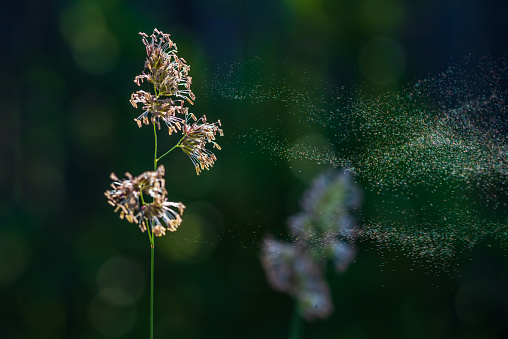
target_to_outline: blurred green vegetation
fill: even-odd
[[[217,141],[223,147],[213,168],[197,177],[189,159],[178,151],[164,159],[169,196],[188,205],[180,230],[156,241],[155,320],[156,338],[286,338],[293,303],[286,295],[270,290],[259,262],[260,242],[266,231],[284,237],[286,218],[297,210],[300,193],[326,165],[290,162],[273,157],[239,137],[252,129],[264,129],[282,120],[288,137],[326,134],[326,130],[297,124],[288,108],[272,101],[255,106],[214,96],[214,84],[233,62],[246,66],[254,59],[292,88],[319,96],[321,90],[361,84],[375,92],[397,89],[406,81],[439,70],[450,60],[470,53],[499,55],[507,50],[507,3],[502,1],[316,0],[194,1],[76,0],[47,2],[28,0],[3,4],[2,23],[4,35],[3,62],[0,184],[2,195],[0,202],[0,338],[147,338],[148,328],[148,304],[149,243],[147,235],[117,217],[103,195],[109,184],[109,174],[129,172],[136,175],[152,168],[152,129],[138,128],[132,119],[140,113],[129,105],[130,94],[137,89],[132,79],[143,70],[145,52],[138,31],[151,33],[154,27],[171,34],[191,68],[196,104],[190,109],[198,116],[205,114],[210,121],[221,120],[225,135]],[[507,260],[499,243],[485,241],[472,251],[456,255],[460,266],[441,272],[415,263],[402,252],[378,248],[374,242],[360,242],[356,262],[342,275],[328,276],[336,312],[329,319],[304,326],[304,338],[498,338],[508,336]],[[363,218],[369,219],[369,203],[377,198],[366,191]],[[160,148],[171,145],[172,139],[161,134]]]

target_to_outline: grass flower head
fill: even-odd
[[[221,149],[219,145],[215,142],[215,137],[218,132],[220,136],[223,136],[223,131],[219,128],[221,125],[220,120],[215,123],[207,123],[206,116],[201,117],[197,122],[193,114],[188,115],[195,120],[193,124],[186,123],[183,128],[183,137],[180,142],[180,146],[185,154],[190,158],[195,168],[197,174],[199,175],[202,170],[212,167],[216,158],[215,154],[204,147],[209,143],[213,144],[213,148]]]
[[[135,77],[134,81],[139,87],[145,81],[152,84],[155,92],[154,94],[141,90],[132,93],[130,101],[135,108],[138,108],[138,103],[142,105],[143,113],[134,119],[140,128],[143,124],[147,125],[151,122],[160,128],[160,120],[162,119],[168,127],[169,135],[181,129],[184,119],[176,115],[188,116],[188,108],[184,107],[184,100],[192,104],[195,99],[195,95],[190,88],[192,79],[188,74],[190,68],[184,59],[177,56],[177,49],[176,45],[170,38],[169,34],[165,34],[155,28],[153,34],[149,36],[144,33],[139,33],[146,48],[147,56],[145,63],[145,70],[142,74]]]
[[[165,235],[165,230],[176,231],[182,220],[181,216],[185,207],[182,203],[172,202],[168,201],[166,196],[165,181],[164,177],[165,171],[164,166],[160,165],[156,171],[147,171],[136,177],[133,176],[129,173],[125,173],[126,179],[120,180],[113,172],[110,177],[114,181],[111,185],[112,189],[105,192],[109,204],[115,207],[115,212],[120,211],[120,218],[125,219],[131,223],[137,223],[142,231],[146,231],[146,224],[150,225],[153,232],[157,235]],[[146,199],[151,199],[151,202],[146,202]]]
[[[174,96],[186,100],[192,104],[195,97],[193,93],[190,89],[192,78],[188,74],[190,67],[183,58],[177,57],[177,45],[170,39],[170,35],[155,29],[151,36],[141,32],[139,34],[143,37],[142,40],[146,48],[147,56],[145,63],[145,68],[148,72],[137,76],[134,81],[139,85],[145,80],[152,84],[156,88],[157,96]]]

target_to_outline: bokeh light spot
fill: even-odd
[[[81,32],[91,27],[105,27],[105,20],[104,15],[100,8],[91,1],[76,1],[70,4],[67,8],[62,11],[60,18],[60,30],[62,35],[68,43],[72,43]]]
[[[96,90],[90,90],[80,94],[75,100],[72,105],[71,114],[71,127],[74,133],[72,133],[75,140],[83,147],[91,149],[95,151],[108,151],[108,146],[114,146],[112,135],[112,131],[117,123],[117,109],[113,100],[106,93]]]
[[[73,50],[73,54],[77,64],[86,72],[97,75],[106,73],[112,70],[118,63],[120,53],[119,44],[115,35],[110,31],[102,27],[95,26],[82,31],[72,42]]]
[[[30,211],[37,214],[44,213],[53,213],[59,210],[63,204],[65,196],[65,192],[64,177],[62,172],[62,168],[53,162],[48,162],[45,158],[44,162],[31,164],[26,170],[26,175],[27,181],[24,192],[28,202],[27,206]]]
[[[373,33],[386,32],[399,28],[404,21],[405,17],[404,11],[400,3],[396,0],[367,0],[363,2],[361,13],[361,20],[366,30]]]
[[[28,264],[29,256],[29,249],[25,239],[20,235],[6,231],[0,232],[0,287],[14,282],[25,270]]]
[[[158,247],[166,254],[169,259],[177,261],[198,262],[206,259],[215,247],[214,243],[208,241],[208,238],[207,233],[213,232],[213,225],[199,215],[190,213],[185,213],[183,217],[184,221],[183,222],[176,232],[167,234],[165,238],[157,243],[159,243]]]
[[[402,47],[395,40],[384,37],[380,37],[371,40],[364,45],[359,57],[359,64],[363,74],[370,82],[379,85],[388,85],[397,82],[403,74],[406,66],[405,53]]]
[[[110,71],[117,65],[120,55],[120,47],[116,36],[106,27],[104,15],[101,8],[91,3],[79,2],[72,5],[62,12],[60,19],[60,28],[63,36],[71,48],[77,65],[86,72],[96,75],[104,74]]]
[[[39,333],[51,334],[51,337],[58,338],[62,337],[62,336],[65,331],[65,324],[67,319],[64,305],[58,300],[49,296],[44,296],[40,295],[24,299],[20,306],[21,312],[29,324]]]
[[[103,301],[99,298],[94,298],[90,303],[88,310],[88,316],[93,327],[102,334],[109,337],[119,337],[128,333],[136,324],[138,316],[136,311],[132,306],[128,307],[116,307]]]
[[[97,277],[97,286],[99,296],[106,302],[116,307],[123,307],[132,304],[138,300],[143,293],[146,285],[144,272],[138,263],[130,259],[120,256],[114,256],[104,263],[99,270]]]
[[[495,284],[487,280],[476,279],[463,283],[457,292],[455,303],[455,307],[457,315],[462,321],[472,327],[479,326],[486,323],[500,311],[499,309],[501,305],[500,298],[502,298],[502,294]]]

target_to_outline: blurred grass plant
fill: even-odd
[[[198,176],[203,169],[208,169],[213,166],[216,157],[212,151],[205,148],[209,142],[216,148],[221,149],[215,141],[216,134],[223,135],[220,122],[208,123],[205,116],[198,119],[184,107],[185,100],[192,105],[195,97],[190,88],[192,79],[188,74],[190,67],[183,58],[177,57],[177,45],[170,39],[170,35],[155,29],[152,35],[139,33],[146,48],[147,56],[145,63],[145,71],[133,80],[139,87],[145,81],[152,85],[154,93],[141,90],[132,93],[130,102],[135,108],[142,104],[143,113],[134,119],[139,126],[153,124],[155,150],[154,154],[153,171],[147,171],[135,177],[128,173],[124,175],[128,178],[120,180],[113,172],[110,177],[114,181],[111,185],[112,189],[105,192],[109,204],[115,207],[115,212],[120,211],[120,218],[139,225],[142,232],[147,231],[151,250],[150,321],[150,338],[153,338],[154,262],[154,253],[155,237],[165,235],[166,231],[175,232],[181,224],[185,205],[180,202],[172,202],[168,200],[164,177],[165,171],[163,164],[158,166],[159,161],[176,148],[180,148],[191,160]],[[157,130],[161,130],[161,120],[166,124],[169,134],[182,133],[180,140],[164,154],[158,157]]]
[[[351,212],[360,207],[361,199],[361,190],[353,183],[351,172],[328,171],[317,177],[308,190],[304,192],[301,202],[301,211],[288,219],[292,242],[278,241],[272,235],[265,236],[262,247],[261,260],[269,283],[273,289],[289,294],[294,298],[296,303],[289,335],[290,339],[300,338],[302,325],[302,317],[309,322],[318,318],[325,319],[333,312],[330,290],[325,278],[326,263],[330,260],[337,272],[344,272],[355,257],[355,248],[350,244],[355,238],[355,222]]]

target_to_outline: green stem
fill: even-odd
[[[149,224],[147,228],[149,231],[149,235],[151,255],[151,268],[150,281],[151,279],[150,286],[150,339],[153,339],[153,315],[154,293],[154,244],[155,236],[152,231],[152,230],[148,228],[152,226],[148,223]],[[156,172],[158,159],[157,158],[157,147],[158,149],[157,140],[157,134],[156,125],[153,121],[154,131],[154,170]]]
[[[154,291],[154,237],[152,233],[151,242],[151,275],[150,296],[150,339],[153,339],[153,305],[154,297],[153,299]]]
[[[182,137],[178,142],[177,144],[173,146],[173,147],[160,157],[155,161],[158,161],[162,159],[162,158],[168,154],[173,150],[176,148],[181,146],[181,143],[184,137]]]
[[[301,317],[299,308],[297,304],[295,302],[295,304],[292,317],[290,326],[289,339],[299,339],[301,335],[302,322],[303,322]]]
[[[153,323],[154,289],[154,248],[155,236],[151,228],[151,222],[147,221],[146,229],[147,228],[150,244],[151,257],[150,292],[150,339],[153,339]],[[158,161],[168,154],[174,149],[181,146],[181,144],[183,137],[179,140],[179,142],[168,151],[159,158],[157,158],[157,152],[158,148],[157,139],[157,130],[155,121],[153,122],[154,130],[154,171],[158,170],[157,169],[157,165]],[[157,89],[158,88],[154,87],[158,99],[159,95],[157,93]],[[143,206],[145,205],[142,194],[141,196]]]
[[[153,122],[154,130],[154,135],[155,143],[154,141],[155,146],[154,157],[154,171],[156,171],[158,159],[157,158],[157,137],[156,126],[155,122]]]
[[[147,232],[149,237],[149,241],[151,245],[152,243],[153,233],[151,232],[149,223],[147,221],[146,226]]]

